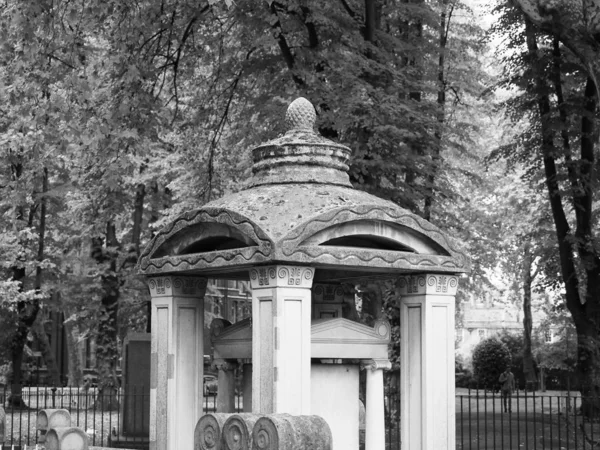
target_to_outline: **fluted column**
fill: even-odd
[[[420,274],[398,278],[397,284],[398,292],[401,297],[400,305],[401,333],[401,418],[401,441],[405,450],[446,450],[455,448],[455,423],[454,346],[455,298],[459,277],[451,275],[429,274]]]
[[[217,400],[216,413],[235,413],[235,370],[237,366],[237,361],[226,359],[216,359],[212,365],[218,372],[218,379]]]
[[[362,363],[361,366],[366,372],[366,389],[365,446],[365,450],[385,450],[385,417],[384,392],[383,371],[391,369],[391,363],[387,360],[369,360]]]
[[[250,279],[252,291],[252,312],[253,330],[252,357],[253,361],[252,386],[252,413],[273,413],[310,414],[310,360],[311,288],[315,270],[309,267],[289,266],[268,266],[250,269]]]
[[[161,276],[149,278],[148,283],[152,299],[151,374],[150,409],[150,450],[180,450],[193,449],[194,428],[202,413],[203,387],[203,358],[204,296],[207,282],[205,278],[178,276]]]

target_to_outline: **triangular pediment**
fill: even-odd
[[[321,319],[312,322],[311,331],[311,358],[387,359],[387,351],[390,340],[390,324],[386,321],[377,321],[373,327],[341,318]],[[252,359],[252,324],[249,318],[223,329],[213,340],[215,358],[234,359]]]
[[[359,343],[363,343],[370,342],[380,344],[389,344],[390,332],[389,324],[384,321],[379,321],[372,327],[343,318],[336,318],[334,319],[325,319],[313,320],[311,328],[311,339],[313,342],[324,341],[351,341]]]
[[[320,319],[312,322],[311,331],[311,358],[381,359],[387,360],[388,354],[388,345],[390,341],[390,324],[386,321],[377,321],[373,327],[372,327],[342,318]]]
[[[232,359],[250,359],[252,356],[252,323],[250,318],[248,318],[222,329],[218,336],[213,337],[213,343],[215,354],[215,358]]]

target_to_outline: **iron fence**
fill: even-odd
[[[541,450],[545,449],[568,450],[600,450],[600,414],[593,416],[582,414],[583,399],[577,393],[540,393],[518,392],[507,399],[507,412],[504,411],[504,399],[499,393],[482,390],[457,389],[456,399],[456,450]],[[125,387],[112,394],[103,395],[95,388],[86,389],[77,388],[23,387],[22,392],[24,407],[11,407],[10,392],[7,388],[0,390],[0,400],[6,411],[5,448],[24,449],[34,447],[39,438],[36,428],[37,410],[63,408],[69,410],[73,425],[84,429],[90,437],[90,444],[94,446],[147,448],[149,400],[149,391],[141,387]],[[400,433],[400,396],[398,391],[387,389],[385,398],[386,446],[388,450],[401,450]],[[203,412],[216,412],[216,396],[210,395],[204,398]],[[236,412],[242,411],[243,399],[240,395],[236,399]]]
[[[7,386],[0,388],[0,405],[4,406],[6,417],[6,424],[4,448],[19,450],[35,446],[39,441],[39,434],[36,426],[38,411],[42,409],[67,409],[71,416],[71,425],[82,428],[90,436],[90,445],[110,447],[146,448],[149,434],[149,406],[150,398],[149,389],[142,386],[125,386],[115,392],[107,394],[99,392],[97,388],[43,387],[23,387],[21,392],[22,406],[13,406],[10,390]],[[203,400],[204,413],[216,411],[216,395],[206,395]],[[235,406],[238,413],[243,410],[243,400],[241,396],[236,396]]]
[[[456,450],[496,450],[513,449],[536,450],[550,449],[563,450],[583,450],[600,449],[600,414],[582,414],[584,401],[595,402],[599,399],[584,399],[576,393],[562,393],[552,392],[542,393],[518,391],[509,397],[503,397],[500,393],[481,390],[475,390],[457,394],[456,400]]]

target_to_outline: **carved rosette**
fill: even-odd
[[[201,417],[197,423],[194,434],[194,449],[199,450],[220,450],[223,448],[222,443],[222,430],[228,414],[210,413]]]
[[[360,366],[361,370],[366,370],[368,369],[373,371],[378,370],[391,370],[393,364],[387,359],[383,360],[375,359],[370,360],[362,360]]]
[[[191,297],[200,298],[204,296],[207,283],[207,278],[180,276],[160,276],[158,277],[152,277],[148,279],[148,284],[152,298],[177,296],[182,297]]]
[[[250,414],[235,414],[228,418],[223,427],[224,446],[226,450],[239,450],[252,449],[252,431],[255,424],[259,417],[258,415]]]
[[[314,269],[310,267],[296,266],[263,266],[265,267],[251,268],[249,275],[252,289],[283,287],[311,288],[314,277]]]
[[[399,295],[403,296],[410,295],[433,295],[456,296],[458,285],[458,277],[453,275],[431,274],[414,275],[399,277],[396,284]]]

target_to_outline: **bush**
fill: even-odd
[[[511,353],[506,345],[496,338],[492,337],[484,340],[477,345],[473,352],[473,374],[478,386],[488,389],[499,389],[499,376],[507,367],[511,365]]]

